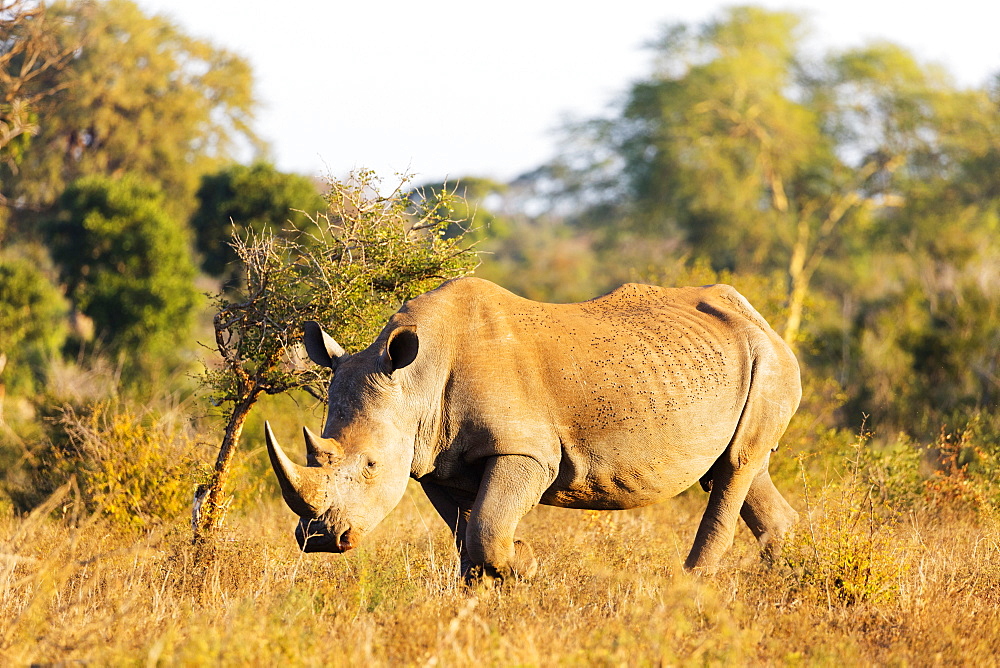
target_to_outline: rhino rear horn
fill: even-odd
[[[344,454],[344,450],[340,443],[334,439],[327,439],[316,436],[309,428],[304,426],[303,431],[307,454],[307,459],[310,464],[315,463],[319,463],[321,457],[332,458],[342,457]]]
[[[327,501],[329,484],[329,478],[321,469],[313,467],[305,467],[295,464],[283,451],[276,439],[267,421],[265,421],[265,438],[269,457],[280,487],[284,500],[291,510],[301,517],[316,517],[327,509],[328,505]]]

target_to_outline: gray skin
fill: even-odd
[[[344,552],[356,546],[401,500],[409,477],[416,479],[455,537],[465,578],[531,578],[538,566],[529,544],[514,538],[519,522],[537,504],[586,509],[631,509],[671,498],[699,481],[711,495],[684,567],[702,573],[714,573],[733,539],[738,517],[742,517],[769,556],[798,516],[775,488],[767,471],[769,459],[801,398],[799,367],[791,350],[737,291],[728,285],[670,289],[628,283],[605,296],[578,305],[530,302],[482,279],[462,277],[404,304],[367,349],[350,356],[315,323],[305,323],[305,345],[311,360],[334,370],[322,439],[306,429],[307,467],[292,464],[266,427],[269,454],[286,502],[301,518],[295,535],[304,551]]]

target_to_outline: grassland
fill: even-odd
[[[473,590],[458,583],[456,558],[445,528],[414,484],[398,507],[362,547],[346,555],[303,555],[297,551],[291,532],[295,517],[278,501],[264,501],[230,518],[224,535],[211,544],[193,546],[184,517],[145,531],[121,528],[98,513],[85,513],[71,484],[30,515],[0,517],[0,664],[184,665],[474,666],[478,665],[992,665],[1000,663],[1000,530],[994,511],[975,502],[962,475],[924,477],[904,499],[898,461],[883,456],[862,458],[847,446],[842,467],[819,471],[806,457],[787,456],[777,468],[783,487],[804,518],[775,566],[762,566],[748,530],[743,526],[722,572],[714,578],[693,578],[681,569],[706,499],[697,489],[658,506],[621,513],[538,508],[521,525],[540,558],[540,575],[532,582]]]

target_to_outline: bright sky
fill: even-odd
[[[281,170],[341,177],[353,168],[368,167],[388,179],[398,172],[413,173],[417,182],[474,175],[508,180],[545,162],[555,154],[557,131],[567,117],[583,118],[601,114],[632,82],[648,74],[651,54],[643,48],[665,22],[699,23],[717,16],[723,2],[620,0],[598,5],[560,0],[509,0],[487,3],[464,0],[297,0],[288,3],[254,0],[137,0],[146,12],[168,15],[188,33],[245,56],[254,67],[260,104],[257,131],[272,147],[272,158]],[[888,40],[910,49],[921,61],[942,64],[962,85],[981,86],[1000,71],[1000,3],[987,0],[912,1],[890,0],[790,0],[747,3],[803,13],[812,29],[811,46],[816,52],[862,45],[873,40]]]

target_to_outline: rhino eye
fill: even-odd
[[[369,459],[362,473],[366,478],[370,478],[374,476],[377,471],[377,463],[373,460]]]

